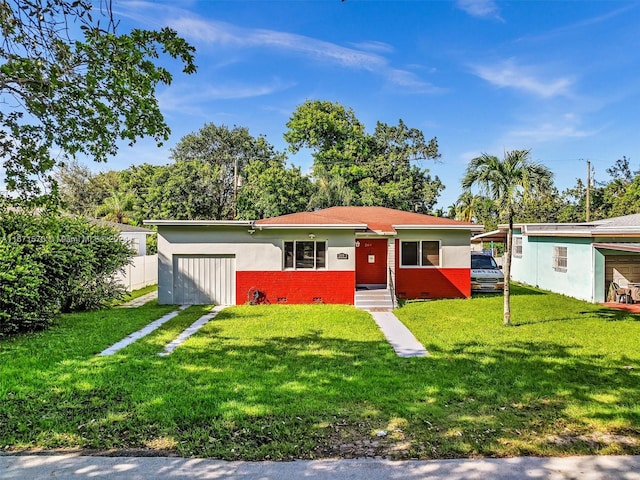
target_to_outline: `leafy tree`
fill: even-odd
[[[0,3],[0,21],[3,37],[0,47],[0,92],[4,105],[0,115],[0,153],[6,173],[6,188],[17,193],[22,201],[31,201],[46,191],[43,185],[53,184],[51,195],[57,194],[51,172],[56,163],[49,153],[54,148],[69,156],[82,154],[101,162],[116,153],[121,139],[133,144],[139,137],[150,136],[160,143],[168,139],[169,130],[160,111],[154,91],[159,84],[169,84],[173,77],[166,68],[155,63],[162,54],[180,60],[187,75],[196,71],[193,61],[194,49],[168,27],[155,31],[135,29],[125,33],[116,32],[116,24],[111,15],[111,1],[103,0],[97,10],[89,0],[8,0]]]
[[[148,217],[163,219],[221,219],[228,218],[231,214],[232,205],[228,202],[227,191],[224,179],[223,168],[217,165],[197,160],[181,160],[156,170],[147,197],[149,203]]]
[[[215,202],[217,208],[213,219],[233,218],[235,214],[235,203],[238,187],[234,182],[250,161],[261,161],[265,162],[277,156],[272,146],[261,136],[256,138],[251,136],[247,128],[234,126],[231,130],[225,126],[219,126],[209,123],[197,132],[185,135],[171,151],[171,158],[175,161],[197,161],[205,163],[217,172],[219,179],[216,184]]]
[[[152,218],[160,218],[158,215],[161,210],[161,206],[165,199],[162,197],[161,192],[157,192],[161,187],[158,183],[160,178],[166,178],[162,172],[168,167],[164,166],[157,166],[146,163],[141,165],[133,165],[126,169],[116,173],[118,174],[118,187],[119,191],[128,192],[132,194],[131,210],[129,216],[130,220],[129,224],[142,225],[144,220]]]
[[[562,193],[562,198],[563,204],[559,209],[557,218],[559,222],[563,223],[584,222],[586,218],[586,187],[582,180],[578,178],[575,186],[564,190]]]
[[[612,178],[612,182],[616,182],[621,186],[629,184],[634,178],[640,175],[640,171],[631,171],[630,163],[630,159],[623,155],[622,159],[618,159],[612,166],[606,169],[606,171],[610,176]]]
[[[561,195],[550,179],[547,185],[540,185],[540,190],[534,198],[530,196],[523,200],[516,208],[514,214],[517,221],[523,223],[554,223],[559,221],[559,216],[564,206],[564,201]]]
[[[65,162],[58,165],[53,174],[54,178],[57,183],[62,206],[68,213],[83,215],[92,214],[96,204],[96,200],[90,188],[90,184],[91,180],[94,176],[87,166],[80,163],[74,158],[69,162]]]
[[[623,192],[613,198],[612,205],[608,216],[611,217],[640,213],[640,176],[636,176],[625,188]]]
[[[426,170],[411,163],[425,160],[432,160],[439,157],[437,139],[426,141],[422,131],[409,127],[400,119],[397,126],[378,122],[373,134],[367,134],[363,125],[356,117],[353,111],[339,104],[326,101],[308,101],[298,107],[287,124],[288,129],[284,136],[292,152],[297,152],[304,148],[311,149],[314,158],[313,173],[317,191],[310,202],[313,208],[347,204],[362,205],[378,205],[412,211],[428,212],[433,208],[441,191],[444,187],[438,177],[431,178]]]
[[[640,177],[640,170],[632,171],[629,158],[623,155],[622,159],[618,159],[611,167],[606,170],[612,179],[607,183],[602,184],[595,188],[597,205],[596,218],[602,218],[640,213],[640,195],[639,191]]]
[[[366,136],[364,126],[356,117],[352,109],[346,108],[338,103],[317,100],[313,102],[309,100],[298,107],[286,125],[288,129],[283,136],[289,144],[290,151],[295,153],[304,148],[312,149],[314,153],[314,169],[320,169],[320,173],[314,170],[315,175],[331,172],[333,168],[342,166],[346,169],[353,167],[363,162],[366,157]]]
[[[472,159],[467,168],[462,181],[462,188],[468,191],[474,186],[478,188],[481,193],[491,198],[495,203],[501,216],[508,222],[507,243],[505,253],[504,321],[506,325],[511,325],[510,290],[510,277],[514,215],[519,202],[542,193],[551,180],[552,174],[547,167],[532,161],[529,156],[530,150],[515,150],[506,153],[503,160],[486,154]]]
[[[283,160],[274,159],[267,162],[259,161],[250,161],[243,171],[244,180],[238,198],[238,219],[259,219],[303,211],[307,209],[312,188],[311,182],[308,177],[302,175],[300,168],[295,167],[287,168]]]

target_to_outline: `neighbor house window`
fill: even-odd
[[[326,267],[326,241],[292,241],[290,242],[284,242],[284,265],[285,269],[317,269]]]
[[[563,272],[567,272],[567,247],[559,247],[555,246],[557,247],[553,247],[553,269],[557,271]]]
[[[513,238],[513,256],[518,258],[522,257],[522,237],[518,236],[514,237]]]
[[[422,266],[431,267],[440,265],[440,241],[401,241],[401,266]]]

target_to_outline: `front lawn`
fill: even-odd
[[[513,327],[501,326],[502,297],[492,297],[407,304],[396,313],[431,352],[427,358],[398,359],[368,315],[351,307],[322,305],[306,306],[240,306],[227,309],[167,358],[156,354],[208,308],[191,307],[150,335],[111,357],[98,357],[94,354],[171,309],[151,303],[137,309],[120,309],[63,316],[52,330],[19,338],[0,340],[0,447],[6,450],[69,447],[134,450],[234,459],[276,459],[386,455],[398,458],[442,458],[463,456],[562,455],[581,453],[640,453],[640,317],[533,290],[516,287],[513,299]]]

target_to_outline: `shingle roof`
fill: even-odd
[[[468,222],[462,222],[445,218],[381,207],[356,207],[338,206],[312,212],[304,212],[285,215],[266,219],[258,220],[256,225],[362,225],[373,231],[383,233],[395,233],[395,228],[410,227],[433,227],[437,226],[461,228],[465,226],[476,230],[480,225]]]
[[[629,215],[615,217],[607,219],[599,220],[591,223],[604,227],[621,227],[632,226],[636,227],[640,226],[640,214],[631,214]]]
[[[108,226],[109,227],[114,228],[122,232],[131,232],[151,234],[155,233],[155,231],[148,229],[136,226],[114,222],[109,221],[101,219],[89,219],[89,221],[98,225]]]

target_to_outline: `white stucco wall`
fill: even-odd
[[[469,230],[405,230],[398,230],[397,240],[418,241],[422,240],[431,241],[440,241],[440,268],[470,268],[470,234]]]
[[[327,241],[327,270],[354,270],[355,264],[354,231],[340,230],[331,231],[310,229],[300,230],[280,230],[266,229],[261,231],[257,229],[251,236],[246,227],[219,228],[199,227],[168,227],[160,226],[158,236],[158,251],[166,255],[186,254],[197,255],[236,255],[236,271],[272,271],[281,270],[283,266],[283,246],[285,241],[310,241],[309,234],[314,235],[313,241]],[[340,260],[336,257],[338,253],[347,253],[348,260]]]
[[[121,238],[130,243],[132,247],[136,252],[136,256],[142,256],[146,255],[146,242],[147,234],[142,232],[120,232]]]

